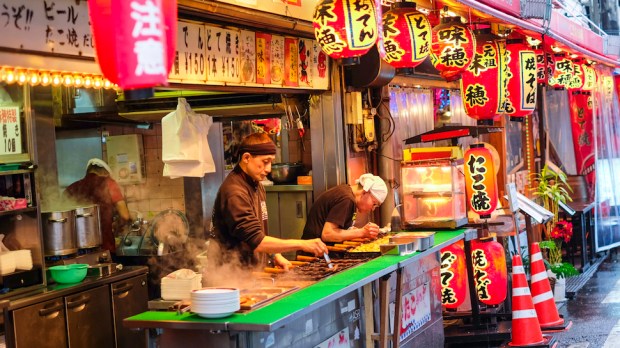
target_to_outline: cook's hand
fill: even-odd
[[[302,242],[301,249],[307,253],[311,253],[318,257],[323,256],[323,254],[328,252],[327,246],[322,242],[320,238],[316,238],[314,239],[306,240],[302,240]]]
[[[362,231],[362,238],[376,239],[378,235],[379,231],[379,226],[371,222],[369,222],[361,229]]]
[[[292,265],[287,259],[280,254],[278,253],[279,254],[274,254],[274,258],[273,259],[275,266],[278,266],[282,268],[287,271],[289,270],[289,269]]]

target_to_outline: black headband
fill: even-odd
[[[270,141],[270,142],[260,144],[248,145],[243,145],[239,148],[238,153],[240,157],[244,153],[249,153],[254,156],[259,155],[276,155],[276,147],[274,143]]]

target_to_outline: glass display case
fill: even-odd
[[[443,159],[429,159],[401,162],[403,201],[403,224],[406,229],[441,228],[457,228],[467,223],[465,188],[465,181],[463,173],[463,159],[447,158]]]

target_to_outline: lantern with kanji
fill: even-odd
[[[537,80],[538,84],[543,86],[547,85],[549,77],[553,75],[553,73],[555,66],[554,55],[549,52],[547,52],[540,46],[534,46],[533,49],[536,56],[536,60]]]
[[[442,305],[447,308],[458,308],[464,302],[467,291],[467,280],[466,259],[464,249],[456,243],[441,249],[441,266],[440,279],[442,287]]]
[[[152,87],[167,84],[168,74],[173,63],[176,48],[177,6],[176,0],[137,0],[133,1],[113,0],[94,0],[88,2],[91,27],[97,55],[97,60],[105,77],[125,90],[125,97],[129,99],[150,97],[153,93]]]
[[[507,83],[507,90],[503,112],[511,117],[509,118],[514,121],[522,121],[523,117],[527,116],[532,114],[536,106],[537,90],[537,77],[536,54],[526,44],[519,40],[517,41],[510,41],[506,43],[508,71],[506,75]]]
[[[481,144],[471,144],[469,149],[465,152],[464,167],[466,192],[468,205],[471,210],[476,213],[482,218],[489,218],[491,214],[496,208],[498,201],[498,194],[492,153]]]
[[[596,70],[589,64],[585,63],[582,65],[584,76],[584,81],[582,89],[584,91],[592,91],[597,81],[597,75]]]
[[[432,35],[430,23],[424,14],[416,10],[416,4],[411,2],[398,2],[393,5],[391,10],[387,12],[383,15],[383,28],[384,46],[386,53],[385,61],[396,68],[413,68],[423,62],[429,54]]]
[[[465,71],[472,61],[476,45],[475,38],[472,31],[465,25],[461,23],[460,17],[446,17],[442,19],[442,23],[432,29],[431,61],[435,68],[439,71],[441,76],[448,81],[452,81],[458,79],[463,71]]]
[[[558,89],[564,89],[569,88],[572,80],[573,70],[573,61],[564,53],[554,54],[555,66],[554,73],[549,79],[549,86]]]
[[[505,68],[503,51],[488,28],[476,32],[476,50],[472,62],[469,66],[461,75],[461,83],[460,87],[465,111],[468,116],[477,120],[479,125],[492,125],[494,117],[497,116],[503,94],[502,84]]]
[[[577,59],[573,59],[573,72],[571,80],[568,86],[568,90],[572,92],[573,91],[581,91],[584,85],[585,81],[584,61],[580,58],[575,58]]]
[[[313,19],[313,24],[315,36],[323,51],[333,59],[340,59],[343,65],[357,64],[360,57],[369,51],[375,44],[379,35],[374,0],[319,0],[315,8]]]
[[[471,243],[471,255],[475,285],[479,301],[488,305],[497,305],[501,303],[506,299],[508,279],[506,262],[504,249],[500,243],[492,240],[473,240]]]

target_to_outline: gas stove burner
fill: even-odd
[[[76,254],[68,254],[66,255],[61,255],[45,256],[45,261],[48,262],[56,262],[60,261],[67,260],[74,258],[78,255]]]
[[[78,255],[84,255],[100,251],[101,248],[98,246],[89,248],[78,249]]]

